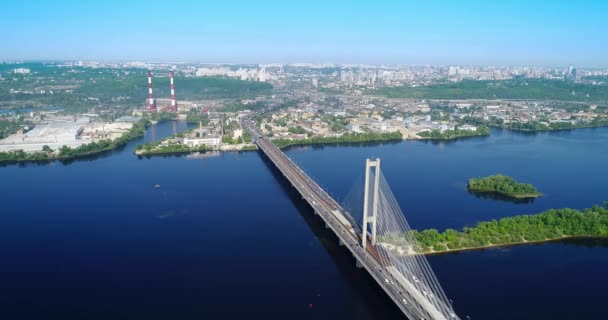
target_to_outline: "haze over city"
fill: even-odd
[[[606,66],[605,58],[608,53],[608,42],[604,41],[608,30],[605,20],[608,4],[604,1],[383,1],[353,3],[349,1],[157,1],[110,1],[96,2],[64,1],[19,1],[3,4],[4,12],[11,12],[0,21],[0,36],[4,41],[0,54],[0,59],[85,60],[127,60],[244,63],[294,63],[299,62],[332,63],[470,65],[521,65],[560,66],[572,64],[587,67]]]

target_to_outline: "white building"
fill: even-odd
[[[32,71],[30,69],[26,68],[17,68],[12,71],[16,74],[28,74]]]
[[[460,126],[459,128],[460,130],[471,131],[477,131],[477,127],[472,125],[465,124],[465,125]]]
[[[239,139],[243,134],[243,130],[239,128],[234,130],[232,135],[232,139],[235,140]]]
[[[190,138],[184,138],[183,143],[189,147],[195,147],[203,145],[216,147],[219,146],[221,142],[221,138],[218,136],[207,136],[207,137],[188,139]]]

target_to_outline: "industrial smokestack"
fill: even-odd
[[[151,71],[148,71],[148,79],[149,97],[149,110],[152,111],[156,110],[156,106],[155,101],[153,96],[152,77]]]
[[[177,110],[177,105],[175,96],[174,85],[174,72],[172,71],[170,71],[170,80],[171,106],[172,111],[176,112]]]

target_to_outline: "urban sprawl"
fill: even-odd
[[[143,154],[220,150],[243,150],[256,148],[239,124],[242,118],[255,113],[254,119],[262,132],[282,146],[293,144],[372,141],[400,139],[449,139],[490,134],[490,127],[534,131],[568,129],[608,125],[606,106],[608,70],[566,68],[506,67],[317,65],[312,64],[218,65],[128,62],[80,62],[44,63],[5,62],[0,77],[0,153],[6,159],[28,159],[27,154],[44,154],[49,158],[65,156],[70,151],[92,143],[110,144],[142,122],[151,123],[167,120],[183,120],[191,123],[190,129],[160,142],[138,145],[136,153]],[[548,92],[545,96],[538,96],[536,86]]]

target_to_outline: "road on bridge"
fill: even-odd
[[[305,173],[284,153],[271,142],[266,139],[262,133],[257,130],[253,121],[249,118],[242,120],[241,126],[248,131],[260,148],[291,183],[293,187],[297,189],[303,197],[339,238],[341,243],[349,249],[359,264],[365,268],[404,313],[409,319],[435,319],[440,320],[459,319],[453,312],[450,307],[448,312],[442,311],[424,295],[420,291],[412,281],[418,282],[415,277],[410,280],[396,269],[381,258],[377,248],[368,241],[365,249],[360,245],[361,237],[355,227],[347,217],[346,211],[314,181]]]

